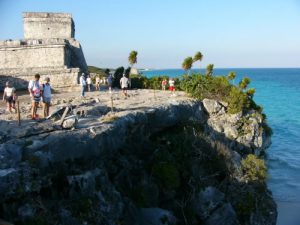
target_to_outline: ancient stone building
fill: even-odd
[[[33,78],[34,74],[39,73],[41,77],[50,76],[53,88],[67,88],[77,86],[80,72],[87,72],[87,66],[80,43],[75,38],[75,26],[71,14],[65,13],[35,13],[23,13],[24,35],[24,39],[20,40],[10,40],[0,41],[0,87],[2,88],[7,80],[12,80],[16,88],[26,88],[29,80]]]

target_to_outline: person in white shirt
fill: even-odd
[[[90,76],[88,75],[87,79],[86,79],[89,93],[91,90],[92,80]]]
[[[15,102],[17,97],[16,90],[13,86],[12,88],[10,81],[6,82],[6,86],[4,90],[3,99],[7,104],[7,111],[11,113],[12,113],[12,109],[15,109]]]
[[[121,89],[122,89],[124,96],[127,96],[127,92],[129,81],[127,77],[126,77],[124,73],[123,76],[120,80]]]
[[[175,82],[173,78],[172,77],[169,81],[169,89],[174,96],[175,88]]]
[[[28,90],[31,98],[32,100],[32,119],[34,120],[38,118],[37,109],[40,102],[42,96],[43,86],[41,86],[39,82],[40,78],[40,76],[41,75],[37,74],[35,75],[35,79],[30,81],[28,86]]]
[[[48,117],[49,115],[49,111],[51,102],[51,98],[52,96],[51,91],[50,78],[48,77],[45,78],[45,83],[43,85],[43,106],[44,118]]]
[[[87,83],[86,82],[85,74],[83,72],[80,78],[81,93],[81,97],[84,97],[85,95],[85,91]]]

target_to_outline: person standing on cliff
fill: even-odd
[[[113,92],[112,91],[113,75],[112,77],[111,73],[108,77],[107,81],[109,89],[109,93]]]
[[[121,88],[125,97],[127,97],[127,91],[129,83],[129,81],[127,77],[126,77],[124,73],[123,76],[120,80],[120,82]]]
[[[40,84],[39,82],[40,78],[40,75],[38,74],[36,74],[34,78],[34,80],[32,80],[29,82],[28,89],[32,102],[32,107],[31,116],[33,120],[37,119],[38,117],[37,111],[38,107],[40,101],[42,96],[43,88]]]
[[[89,74],[87,78],[87,80],[86,78],[88,89],[88,91],[91,92],[92,79],[91,78]]]
[[[171,91],[172,95],[176,95],[174,94],[175,90],[175,82],[173,78],[172,77],[169,81],[169,90]]]
[[[100,91],[100,78],[98,75],[96,78],[96,91]]]
[[[10,82],[8,82],[10,81],[6,82],[6,86],[4,90],[3,99],[7,104],[7,111],[11,113],[12,113],[12,109],[16,110],[15,109],[15,102],[17,98],[16,90],[15,88],[11,86]]]
[[[45,78],[45,83],[43,85],[43,106],[44,118],[48,117],[49,116],[49,112],[51,101],[51,91],[50,78],[48,77]]]
[[[162,90],[165,91],[166,89],[167,82],[166,79],[163,79],[162,84]]]
[[[85,92],[87,83],[86,80],[85,75],[83,72],[80,78],[81,93],[81,97],[85,97]]]

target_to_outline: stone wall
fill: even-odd
[[[65,66],[65,54],[66,42],[62,41],[58,42],[54,44],[46,43],[36,44],[32,44],[28,43],[19,45],[16,43],[13,45],[8,44],[0,46],[0,69],[11,68],[9,69],[26,68],[34,68],[57,67],[61,67]]]
[[[49,76],[52,82],[52,87],[56,89],[65,88],[72,89],[78,86],[78,77],[81,72],[88,72],[88,67],[80,43],[74,39],[75,32],[74,23],[71,14],[63,13],[37,13],[23,13],[24,23],[24,33],[25,39],[21,40],[10,40],[0,41],[0,90],[4,87],[5,82],[9,80],[13,82],[15,87],[21,89],[27,88],[28,81],[32,79],[35,74],[39,73],[42,77]]]
[[[25,39],[33,39],[56,38],[63,38],[65,39],[74,38],[75,30],[74,23],[72,19],[72,15],[67,13],[23,13],[24,27],[24,35]]]
[[[70,69],[66,68],[58,69],[52,69],[48,68],[47,70],[36,70],[38,69],[27,70],[26,73],[16,75],[11,71],[12,73],[8,75],[1,75],[1,69],[0,72],[0,89],[3,89],[5,86],[5,82],[10,81],[16,89],[25,89],[28,87],[28,83],[29,81],[34,79],[34,75],[38,72],[41,76],[41,81],[43,81],[45,77],[50,77],[51,85],[57,90],[63,90],[68,91],[72,90],[78,86],[78,81],[80,73],[80,69],[78,68],[74,68]]]

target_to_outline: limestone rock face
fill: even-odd
[[[212,225],[216,224],[225,225],[230,224],[235,225],[233,224],[238,224],[235,211],[234,210],[230,203],[226,203],[225,198],[224,200],[225,195],[214,187],[210,186],[205,189],[205,190],[198,194],[197,198],[194,199],[193,205],[193,209],[197,215],[203,219],[207,225]]]
[[[71,116],[73,117],[66,118],[63,123],[62,126],[64,129],[69,129],[76,128],[78,122],[78,118],[77,120],[76,116]]]
[[[246,143],[253,152],[257,146],[264,146],[265,139],[252,139],[260,132],[262,120],[257,116],[244,121],[245,115],[240,114],[232,115],[226,114],[225,104],[208,100],[202,103],[186,97],[184,93],[178,92],[176,97],[171,97],[165,92],[156,92],[156,98],[150,90],[129,91],[130,97],[126,98],[121,95],[114,96],[114,113],[110,112],[110,96],[105,93],[83,99],[63,94],[60,100],[55,101],[56,106],[55,115],[44,121],[22,121],[20,128],[12,121],[0,121],[0,212],[3,219],[15,223],[28,220],[40,224],[47,222],[72,225],[97,224],[117,225],[121,223],[126,225],[175,224],[186,224],[185,220],[191,224],[242,224],[239,218],[240,198],[253,189],[240,181],[241,173],[240,164]],[[270,194],[265,188],[258,197],[264,201],[255,212],[251,212],[245,220],[251,225],[258,224],[274,225],[276,221],[276,206]],[[215,150],[219,146],[211,144],[215,139],[228,147],[222,150],[228,157],[224,163]],[[63,114],[67,106],[71,109],[61,128],[59,115]],[[252,129],[247,134],[240,136],[240,126]],[[193,217],[186,217],[187,209],[191,210]],[[201,138],[206,132],[209,141]],[[177,137],[178,129],[185,135]],[[258,213],[264,209],[268,214]],[[186,189],[190,190],[185,194],[181,193]],[[237,136],[233,141],[229,136]],[[210,161],[215,158],[220,161]],[[184,185],[183,190],[178,187]],[[96,102],[95,97],[101,100]],[[219,168],[220,164],[226,167]]]
[[[263,128],[264,124],[261,114],[257,112],[253,111],[248,112],[244,114],[241,113],[233,114],[226,113],[226,104],[210,99],[203,99],[203,105],[205,109],[209,116],[207,122],[208,126],[207,131],[211,136],[217,140],[223,139],[232,146],[235,146],[234,149],[241,153],[245,152],[249,152],[254,153],[258,155],[264,154],[264,151],[270,146],[271,142],[270,138],[265,132]]]
[[[216,114],[220,112],[222,109],[222,105],[218,102],[214,100],[208,99],[204,99],[203,102],[203,104],[206,110],[209,114],[210,115]]]

